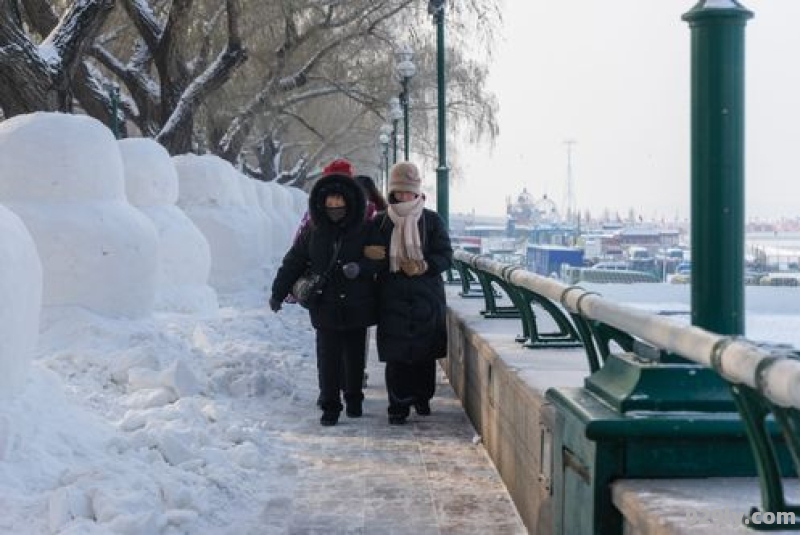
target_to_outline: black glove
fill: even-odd
[[[342,271],[345,277],[349,279],[354,279],[359,276],[360,271],[360,267],[358,263],[354,262],[350,262],[342,266]]]
[[[277,313],[282,308],[282,304],[280,300],[278,300],[273,297],[272,296],[269,300],[269,306],[272,311]]]

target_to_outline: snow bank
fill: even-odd
[[[159,239],[159,266],[157,282],[156,308],[163,311],[208,313],[219,308],[216,293],[208,284],[211,261],[209,244],[202,233],[186,214],[175,205],[178,198],[178,176],[168,152],[156,141],[146,138],[130,138],[118,142],[124,165],[126,193],[129,201],[146,215],[156,227]]]
[[[259,227],[262,223],[255,212],[246,205],[237,171],[229,163],[214,155],[200,155],[187,154],[172,157],[179,176],[179,193],[178,204],[201,231],[207,240],[211,251],[210,285],[219,292],[239,292],[255,285],[262,286],[265,282],[259,250],[261,240]]]
[[[32,238],[20,219],[10,211],[0,206],[0,295],[0,299],[3,305],[0,309],[0,388],[0,399],[6,400],[19,392],[24,384],[36,343],[38,334],[42,294],[42,267]],[[3,432],[0,428],[0,460],[3,456]]]
[[[128,203],[125,197],[122,162],[116,140],[104,125],[91,117],[51,113],[36,113],[16,116],[0,124],[0,201],[21,217],[36,244],[43,268],[43,306],[82,306],[104,315],[124,317],[140,317],[151,313],[155,299],[158,250],[156,229],[146,217]]]
[[[285,251],[283,246],[286,242],[286,235],[292,232],[290,228],[289,222],[282,218],[280,213],[276,212],[273,207],[272,196],[272,189],[266,182],[256,182],[256,188],[257,198],[262,209],[268,216],[270,220],[268,231],[270,248],[266,251],[266,255],[271,262],[277,262],[281,260]]]
[[[300,216],[294,212],[291,197],[285,186],[272,182],[265,183],[269,193],[262,198],[262,202],[266,203],[271,201],[271,206],[266,206],[264,210],[271,210],[275,217],[279,223],[278,231],[273,246],[278,258],[282,258],[291,245],[296,230],[300,220]]]
[[[300,219],[307,209],[308,195],[305,191],[293,186],[290,186],[285,188],[289,195],[291,210],[296,217]]]
[[[271,225],[273,224],[272,217],[268,215],[263,209],[259,200],[256,185],[256,181],[243,174],[238,173],[239,179],[247,209],[251,211],[253,215],[259,222],[257,229],[258,237],[258,241],[257,254],[260,260],[260,264],[266,268],[271,264],[271,259],[268,254],[272,247],[272,240]]]
[[[317,392],[312,330],[305,309],[289,306],[278,316],[261,305],[253,309],[226,308],[216,315],[158,314],[134,321],[105,318],[84,310],[51,309],[43,320],[38,351],[25,390],[0,408],[0,533],[27,534],[101,534],[158,535],[236,533],[264,533],[263,504],[284,498],[296,483],[296,463],[290,453],[296,449],[295,439],[318,427],[313,405]]]

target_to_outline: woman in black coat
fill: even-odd
[[[372,222],[380,232],[389,257],[389,269],[382,271],[378,278],[380,310],[376,337],[379,359],[386,363],[385,375],[389,402],[388,412],[390,424],[405,424],[412,405],[420,416],[430,414],[429,402],[435,392],[436,360],[445,357],[447,351],[446,303],[442,273],[451,267],[453,251],[448,233],[442,220],[435,212],[424,208],[425,200],[421,193],[421,180],[416,166],[409,162],[399,162],[391,168],[389,184],[389,206],[386,212],[377,216]]]
[[[326,275],[328,280],[318,297],[308,306],[311,322],[316,331],[316,346],[322,425],[336,425],[342,408],[340,393],[340,375],[345,377],[344,392],[347,416],[358,417],[362,415],[364,358],[366,329],[377,322],[377,301],[375,278],[379,263],[363,257],[364,246],[378,244],[380,238],[373,226],[364,224],[366,204],[364,192],[351,176],[334,171],[317,180],[309,195],[309,212],[311,223],[301,234],[285,256],[273,282],[270,303],[272,310],[277,312],[297,279],[309,269],[313,272]]]

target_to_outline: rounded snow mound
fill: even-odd
[[[81,306],[99,314],[115,317],[141,317],[151,313],[155,298],[158,263],[158,241],[156,230],[150,220],[128,203],[125,196],[122,158],[116,140],[102,123],[90,117],[55,113],[36,113],[14,117],[0,124],[0,200],[23,220],[35,242],[43,268],[43,306]]]
[[[8,399],[23,388],[38,337],[42,292],[42,267],[32,238],[20,218],[4,207],[0,206],[0,265],[4,266],[0,272],[0,297],[4,305],[0,308],[0,337],[3,341],[0,345],[0,399]]]
[[[131,203],[142,211],[155,225],[159,239],[159,268],[157,282],[156,309],[175,312],[210,312],[219,308],[216,293],[208,284],[211,260],[209,244],[203,234],[185,213],[175,205],[178,197],[178,175],[168,152],[157,141],[147,138],[130,138],[118,142],[124,165],[126,192]]]

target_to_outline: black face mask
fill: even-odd
[[[326,207],[325,210],[328,217],[332,222],[337,223],[341,221],[345,217],[346,213],[346,207]]]

